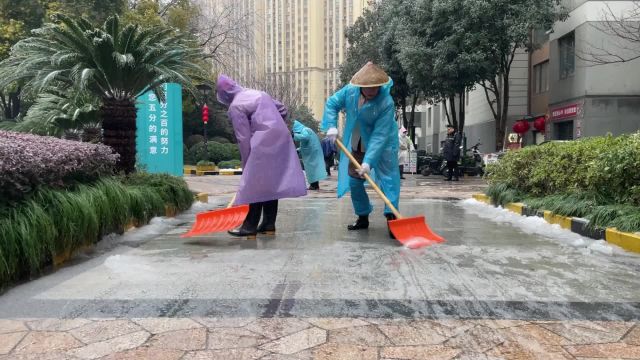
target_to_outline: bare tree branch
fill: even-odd
[[[608,35],[615,40],[608,39],[607,43],[600,45],[589,43],[590,50],[577,52],[576,56],[587,63],[587,66],[596,66],[610,64],[630,62],[640,58],[640,1],[633,1],[633,7],[618,15],[607,2],[607,4],[602,16],[602,21],[591,25],[604,34]]]

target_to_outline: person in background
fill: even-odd
[[[229,234],[240,237],[256,235],[258,233],[275,233],[275,228],[279,199],[305,196],[307,194],[304,176],[291,135],[286,123],[287,111],[286,107],[266,93],[261,91],[243,88],[230,78],[224,75],[219,75],[216,87],[218,101],[228,107],[228,114],[233,126],[240,151],[243,171],[236,199],[234,205],[249,204],[251,209],[240,228],[230,231]]]
[[[309,190],[319,190],[319,181],[323,180],[327,178],[327,173],[325,168],[324,157],[322,147],[319,139],[315,132],[295,119],[292,130],[294,140],[300,143],[299,151],[302,158],[307,179],[310,185]]]
[[[458,162],[461,156],[460,147],[462,135],[458,132],[454,126],[449,125],[447,128],[447,137],[444,142],[443,151],[443,156],[447,163],[447,177],[444,181],[459,181],[458,174]]]
[[[351,165],[345,154],[341,154],[339,164],[338,185],[337,192],[339,197],[343,197],[350,189],[353,208],[358,217],[355,223],[348,226],[348,230],[361,230],[369,228],[369,214],[374,211],[364,187],[364,174],[369,174],[374,170],[380,187],[394,206],[398,208],[400,189],[400,177],[398,171],[398,129],[395,119],[394,102],[390,94],[394,81],[379,67],[369,62],[352,77],[351,82],[328,99],[325,106],[322,129],[333,142],[338,136],[337,124],[339,112],[344,110],[346,114],[346,122],[343,135],[345,146],[352,151],[353,156],[361,163],[361,170]],[[385,215],[387,222],[396,218],[390,209],[385,208]],[[393,239],[393,234],[389,233]]]
[[[414,146],[407,134],[407,130],[403,127],[398,131],[399,141],[399,150],[398,157],[400,177],[401,179],[405,179],[404,176],[404,164],[409,162],[410,158],[410,152],[415,150]]]
[[[331,169],[334,165],[334,160],[337,150],[334,142],[332,142],[329,138],[325,136],[321,142],[322,149],[325,162],[326,171],[329,177],[331,174]]]

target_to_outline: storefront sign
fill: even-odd
[[[572,104],[567,106],[551,110],[551,120],[559,120],[566,119],[574,117],[578,114],[579,108],[579,104]]]
[[[137,162],[142,169],[150,173],[166,173],[180,177],[183,173],[182,96],[181,85],[170,83],[164,85],[165,95],[165,102],[160,102],[154,92],[148,91],[138,98],[137,107]]]

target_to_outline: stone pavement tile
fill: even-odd
[[[569,360],[574,358],[560,346],[555,346],[541,345],[531,348],[527,347],[515,342],[507,341],[486,352],[487,355],[501,359],[514,360],[523,360],[527,359],[538,360]]]
[[[378,349],[375,347],[370,347],[347,344],[328,343],[313,349],[313,360],[378,360]]]
[[[183,330],[198,328],[200,328],[204,326],[190,319],[186,318],[139,318],[137,319],[131,319],[136,323],[141,326],[148,331],[153,334],[157,334],[170,331]]]
[[[327,331],[317,328],[310,328],[281,338],[269,343],[264,344],[260,348],[274,353],[290,355],[322,344],[327,341]]]
[[[46,352],[48,353],[28,354],[13,354],[2,356],[0,356],[0,360],[77,360],[77,358],[69,356],[65,353],[61,352]]]
[[[617,322],[608,322],[610,323],[578,321],[578,322],[546,323],[539,325],[567,339],[573,344],[586,344],[605,343],[618,342],[629,330],[633,325],[633,323]]]
[[[422,321],[436,325],[430,325],[440,334],[446,337],[451,337],[462,333],[478,325],[472,321],[451,319],[443,319],[441,320],[428,320]]]
[[[207,329],[203,328],[196,329],[181,330],[166,332],[155,335],[149,340],[148,345],[151,347],[165,349],[189,351],[202,350],[206,349],[207,339]]]
[[[480,325],[495,329],[500,329],[519,326],[528,325],[530,322],[519,320],[502,320],[486,319],[481,320],[473,320],[472,322],[478,325]]]
[[[78,318],[76,319],[40,319],[29,321],[28,320],[27,325],[31,330],[38,331],[68,331],[90,323],[91,323],[91,320]]]
[[[599,358],[606,357],[630,359],[640,359],[640,346],[631,345],[624,343],[611,343],[609,344],[598,344],[586,345],[566,346],[565,349],[574,356],[579,357],[592,357]]]
[[[449,338],[438,332],[442,325],[426,321],[422,322],[407,322],[406,324],[390,325],[379,325],[378,327],[391,341],[394,345],[434,345],[442,343]]]
[[[504,337],[520,344],[529,344],[530,346],[551,345],[571,345],[570,341],[565,338],[550,331],[536,324],[531,324],[529,325],[519,326],[511,328],[501,329],[498,330]]]
[[[279,354],[273,354],[267,355],[264,357],[260,358],[260,360],[313,360],[314,358],[312,353],[310,350],[306,350],[291,355]]]
[[[125,335],[108,340],[91,344],[75,350],[69,351],[70,355],[83,359],[96,359],[115,353],[136,348],[145,343],[151,335],[145,331],[139,331],[137,332]]]
[[[6,319],[0,319],[0,334],[17,332],[22,331],[28,331],[28,329],[25,325],[23,321]]]
[[[144,359],[155,360],[179,360],[184,355],[184,351],[177,350],[163,349],[152,347],[143,346],[135,349],[111,354],[101,360],[140,360]]]
[[[193,318],[193,320],[209,328],[240,328],[245,326],[256,320],[256,318]]]
[[[304,319],[313,325],[326,330],[335,330],[343,328],[351,327],[366,326],[371,324],[360,319],[342,318],[310,318],[308,319]]]
[[[29,332],[23,339],[13,352],[20,354],[31,354],[64,351],[80,347],[84,345],[70,334],[59,332]]]
[[[15,348],[18,343],[24,338],[27,332],[14,332],[16,333],[0,334],[0,355],[8,354],[11,350]]]
[[[446,341],[444,345],[451,347],[463,349],[467,352],[483,353],[491,349],[504,342],[507,339],[500,333],[497,330],[481,326],[477,326]]]
[[[181,360],[255,360],[260,359],[270,353],[254,348],[244,348],[240,349],[209,350],[204,351],[190,352],[185,355]]]
[[[387,347],[381,349],[381,358],[401,359],[406,360],[448,360],[453,359],[461,353],[461,350],[441,345],[431,345],[427,346],[417,346],[395,347]]]
[[[215,328],[210,330],[208,337],[208,349],[215,350],[222,349],[241,348],[254,347],[269,341],[269,339],[263,336],[246,329],[238,328]]]
[[[120,320],[96,321],[70,331],[71,334],[79,340],[87,344],[89,344],[106,340],[131,333],[143,330],[141,327],[127,320],[122,319]]]
[[[341,344],[348,344],[368,346],[384,346],[393,345],[385,335],[374,325],[364,326],[353,328],[347,328],[335,330],[329,332],[329,342]]]
[[[298,319],[292,318],[266,318],[262,319],[258,319],[245,327],[247,329],[271,339],[276,339],[311,327],[311,325]]]
[[[482,353],[478,353],[470,352],[468,353],[463,353],[456,356],[454,360],[503,360],[506,358],[502,357],[497,357],[489,355]]]
[[[624,342],[631,345],[636,345],[640,346],[640,325],[637,325],[624,337],[623,342]]]

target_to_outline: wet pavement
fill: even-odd
[[[400,211],[408,215],[424,214],[431,227],[448,242],[416,251],[403,248],[388,237],[379,200],[368,231],[347,233],[345,226],[353,220],[350,201],[329,198],[331,183],[325,184],[327,190],[304,199],[281,201],[277,236],[260,236],[257,240],[233,239],[224,234],[186,240],[178,237],[190,227],[194,214],[187,213],[172,219],[155,219],[152,225],[103,242],[96,253],[54,273],[12,289],[0,297],[0,333],[0,359],[149,359],[603,359],[640,359],[640,257],[609,248],[602,254],[602,245],[533,219],[524,220],[466,199],[482,183],[474,179],[458,185],[435,183],[441,179],[426,180],[432,186],[419,185],[425,179],[410,179],[405,189]],[[199,204],[194,211],[224,205],[237,178],[206,179],[204,185],[218,192],[207,205]]]

